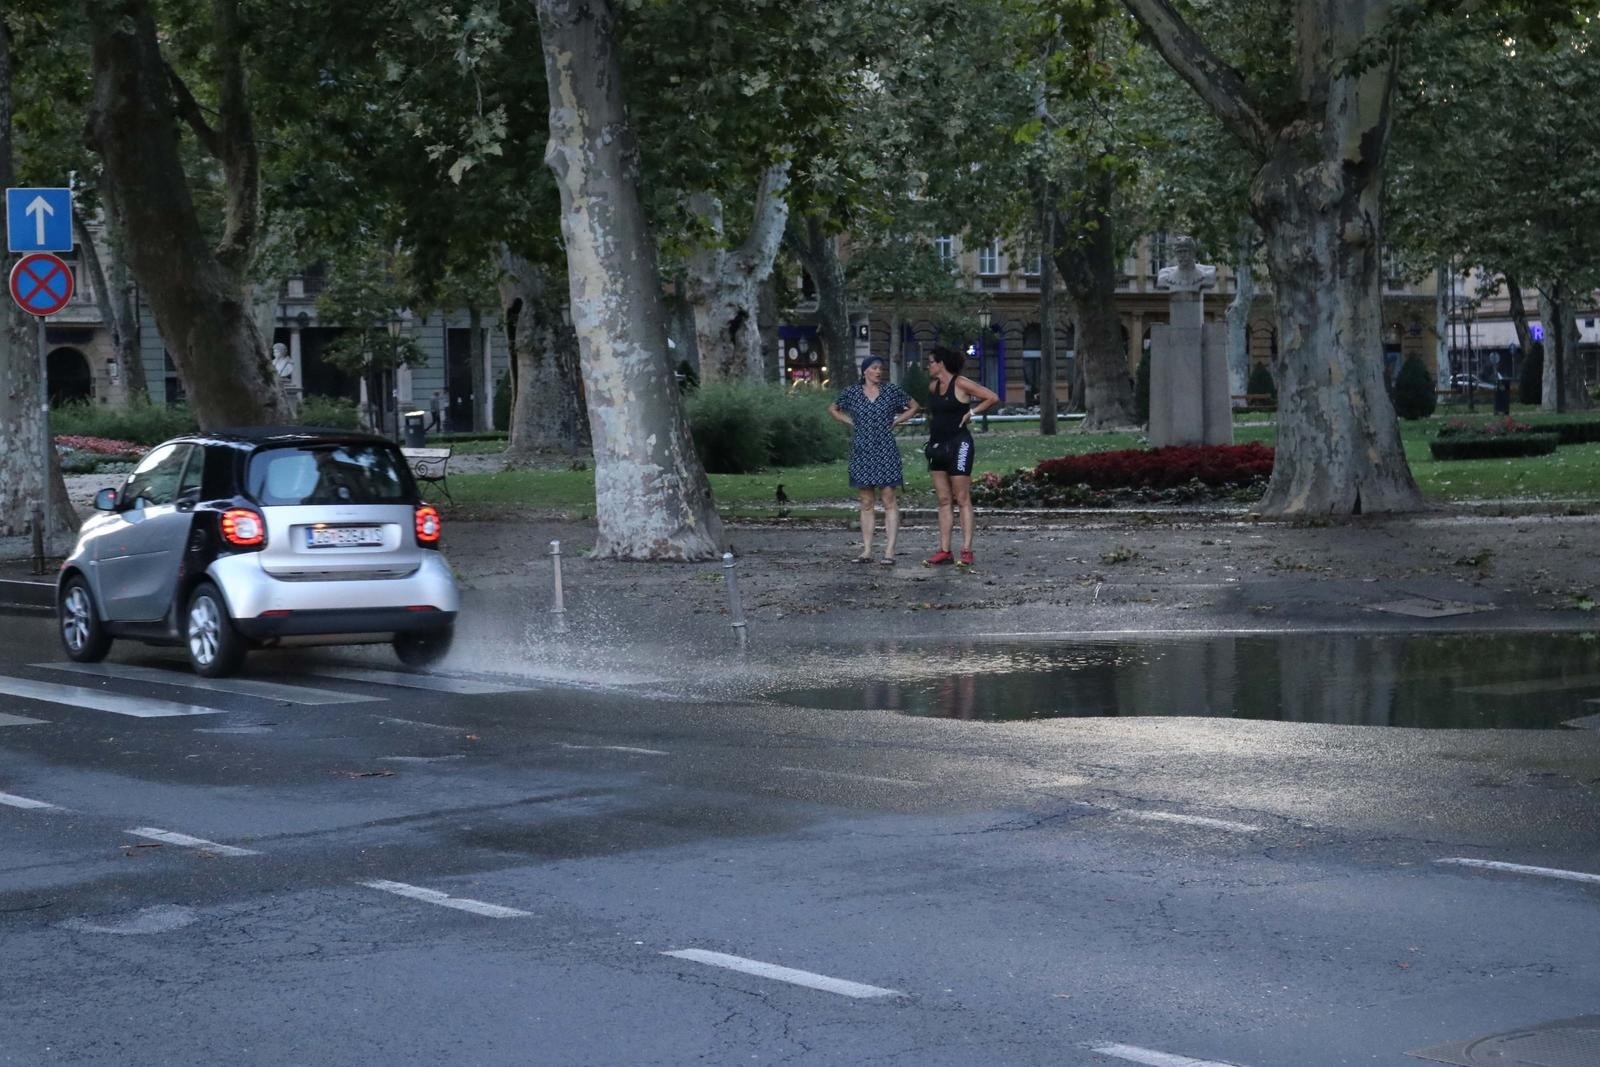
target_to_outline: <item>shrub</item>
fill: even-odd
[[[1543,360],[1544,352],[1542,342],[1533,342],[1523,361],[1519,385],[1519,403],[1537,405],[1542,402]]]
[[[1436,438],[1428,444],[1434,459],[1439,461],[1477,459],[1508,458],[1542,455],[1554,452],[1559,442],[1558,434],[1545,432],[1519,432],[1496,435],[1463,435]]]
[[[1406,359],[1395,379],[1393,390],[1393,401],[1396,412],[1402,418],[1414,420],[1431,416],[1438,404],[1433,379],[1420,359],[1414,355]]]
[[[921,406],[927,406],[929,395],[929,376],[927,370],[920,362],[914,362],[905,367],[902,377],[901,386],[904,391]]]
[[[192,432],[198,427],[186,407],[153,404],[147,397],[140,396],[131,400],[125,407],[116,408],[84,402],[68,403],[51,411],[51,430],[56,434],[130,441],[147,446],[154,445],[177,435]]]
[[[514,399],[514,391],[509,370],[502,373],[497,381],[493,403],[493,425],[495,430],[508,431],[510,427],[511,412]]]
[[[826,410],[834,398],[827,392],[811,389],[787,389],[781,386],[739,381],[711,381],[694,390],[686,399],[687,416],[695,446],[709,473],[746,473],[772,466],[795,466],[836,460],[848,454],[849,438],[830,418]]]
[[[1247,393],[1251,395],[1264,395],[1271,396],[1275,401],[1277,397],[1277,386],[1267,362],[1257,362],[1253,366],[1247,381]]]
[[[1275,450],[1260,443],[1230,446],[1176,446],[1151,450],[1123,450],[1064,457],[1041,462],[1033,471],[1034,480],[1059,486],[1086,485],[1093,489],[1142,488],[1170,488],[1196,481],[1209,486],[1246,486],[1271,476]]]
[[[1151,389],[1151,353],[1147,348],[1142,355],[1137,368],[1135,382],[1135,394],[1136,416],[1139,423],[1148,425],[1150,417]]]
[[[338,429],[356,430],[361,427],[360,414],[354,402],[341,398],[316,395],[305,395],[301,399],[296,421],[298,425]]]

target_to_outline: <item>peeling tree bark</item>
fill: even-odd
[[[1539,300],[1541,317],[1545,325],[1545,354],[1541,408],[1547,411],[1560,412],[1589,409],[1592,405],[1582,361],[1578,354],[1579,333],[1573,291],[1564,282],[1556,282],[1540,288]]]
[[[1088,175],[1077,212],[1067,215],[1057,212],[1054,255],[1076,322],[1076,356],[1083,378],[1083,430],[1129,429],[1138,425],[1134,392],[1116,299],[1117,258],[1111,213],[1113,178],[1109,171],[1097,168]]]
[[[582,402],[577,340],[570,325],[563,322],[561,297],[545,267],[534,264],[502,243],[495,255],[503,319],[515,369],[514,397],[506,456],[508,466],[524,465],[537,453],[544,450],[575,452],[588,443],[588,425]]]
[[[814,283],[817,295],[817,315],[820,346],[833,388],[842,389],[856,382],[854,337],[851,329],[845,269],[839,257],[834,236],[828,233],[819,217],[810,214],[802,220],[791,219],[787,230],[786,243]]]
[[[550,100],[550,138],[545,155],[560,188],[572,318],[577,334],[594,446],[598,537],[593,553],[598,558],[689,561],[715,558],[722,546],[722,530],[703,467],[693,449],[667,353],[667,320],[653,238],[639,194],[639,148],[626,116],[611,0],[536,0]]]
[[[1227,339],[1227,362],[1231,395],[1240,398],[1239,405],[1243,404],[1248,391],[1249,359],[1249,318],[1256,292],[1254,273],[1254,244],[1249,235],[1242,235],[1237,244],[1234,271],[1235,296],[1226,309]]]
[[[7,298],[0,316],[0,536],[18,536],[32,531],[32,506],[43,503],[48,491],[50,522],[44,537],[47,554],[60,555],[66,540],[78,527],[77,515],[69,502],[54,446],[46,446],[46,423],[38,345],[38,322]],[[15,185],[13,143],[12,46],[9,29],[0,8],[0,189]]]
[[[1292,6],[1297,96],[1276,106],[1286,117],[1281,126],[1268,123],[1238,72],[1219,60],[1167,0],[1123,0],[1167,62],[1250,148],[1262,164],[1252,183],[1252,214],[1265,236],[1278,319],[1280,343],[1277,459],[1262,510],[1273,515],[1313,515],[1414,510],[1423,504],[1402,449],[1393,407],[1382,382],[1381,205],[1397,62],[1387,40],[1394,0],[1295,0]],[[1362,50],[1372,62],[1351,63]]]
[[[770,275],[783,236],[788,215],[787,191],[789,166],[787,161],[766,169],[760,182],[750,233],[738,248],[727,248],[721,243],[724,237],[723,205],[716,197],[702,193],[690,198],[690,208],[708,224],[718,243],[693,253],[687,265],[688,295],[694,314],[702,378],[743,377],[758,381],[765,379],[765,363],[758,326],[759,285]]]
[[[87,137],[104,162],[104,191],[125,231],[123,251],[155,314],[168,349],[188,389],[190,406],[202,428],[278,422],[287,411],[263,338],[254,320],[245,278],[258,230],[259,170],[240,53],[242,38],[234,0],[213,0],[219,46],[218,128],[212,129],[198,105],[164,63],[149,0],[85,0],[93,35],[92,60],[94,91]],[[193,128],[203,148],[219,160],[226,180],[227,210],[221,241],[215,250],[207,244],[179,153],[177,123],[181,117]]]

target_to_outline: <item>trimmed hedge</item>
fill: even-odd
[[[1439,461],[1525,457],[1550,454],[1555,451],[1560,442],[1558,434],[1551,432],[1517,433],[1475,436],[1465,435],[1437,438],[1428,444],[1434,459]]]
[[[695,447],[709,473],[747,473],[766,468],[830,462],[849,455],[850,435],[829,417],[828,408],[835,394],[817,389],[787,389],[779,385],[719,380],[702,385],[687,396],[686,411]]]

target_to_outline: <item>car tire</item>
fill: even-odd
[[[393,640],[393,647],[397,657],[404,665],[418,668],[431,666],[442,660],[449,651],[453,642],[453,626],[439,630],[397,634]]]
[[[235,673],[243,663],[247,648],[234,626],[220,591],[210,582],[201,582],[191,594],[184,614],[182,634],[191,665],[197,674],[207,677],[222,677]]]
[[[97,614],[93,598],[86,581],[82,577],[74,576],[64,584],[57,604],[58,630],[65,652],[75,662],[92,663],[102,661],[109,652],[112,642]]]

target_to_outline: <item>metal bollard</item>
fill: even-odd
[[[553,566],[554,606],[551,610],[557,632],[566,633],[563,581],[562,574],[560,540],[551,540],[550,545],[550,554]]]
[[[724,552],[723,557],[723,569],[731,619],[731,624],[737,634],[741,648],[747,646],[748,636],[738,585],[735,561],[732,552]]]
[[[30,506],[32,548],[32,574],[41,575],[46,574],[44,517],[41,505],[38,501],[31,501]]]

